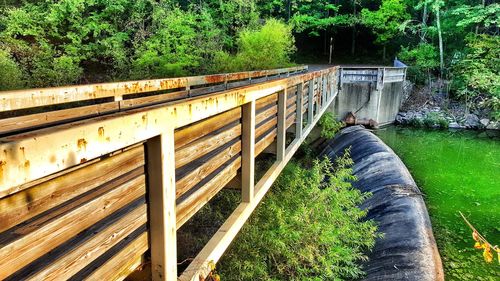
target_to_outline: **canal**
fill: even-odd
[[[477,250],[473,248],[472,232],[467,226],[459,215],[459,211],[465,214],[471,223],[494,245],[500,245],[500,136],[499,132],[429,130],[389,126],[375,132],[387,145],[391,147],[407,166],[421,190],[425,194],[424,198],[430,215],[434,233],[443,262],[446,280],[500,280],[500,266],[498,256],[494,253],[494,261],[488,264],[484,261],[481,250]]]

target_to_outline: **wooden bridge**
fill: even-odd
[[[122,280],[150,259],[153,280],[201,280],[210,270],[209,263],[217,262],[274,181],[338,93],[340,72],[338,66],[314,72],[307,72],[307,66],[284,69],[191,77],[0,92],[0,280]],[[241,203],[179,278],[177,268],[176,231],[229,182],[237,176],[241,176]],[[272,146],[277,160],[255,184],[255,157]]]

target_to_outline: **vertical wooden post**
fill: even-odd
[[[149,197],[149,215],[152,280],[157,281],[173,281],[177,280],[177,256],[176,233],[176,202],[175,179],[175,169],[174,130],[171,128],[155,138],[149,139],[146,144],[147,152],[147,169]]]
[[[329,89],[330,73],[326,73],[325,76],[324,80],[324,84],[325,94],[324,93],[325,101],[325,105],[328,102],[329,98]]]
[[[328,97],[327,99],[328,93],[327,94],[328,87],[327,89],[328,74],[324,74],[326,75],[323,75],[323,83],[322,85],[323,89],[322,102],[322,107],[321,105],[322,109],[327,103]]]
[[[277,150],[276,155],[277,161],[282,161],[285,157],[286,127],[287,95],[287,90],[286,87],[283,91],[278,93],[278,114],[277,119],[278,117],[277,128]]]
[[[316,114],[318,114],[320,110],[320,106],[321,90],[321,86],[320,82],[321,76],[317,78],[315,83],[317,84],[317,88],[316,89],[317,93],[315,106],[315,110]]]
[[[241,194],[243,202],[251,202],[254,196],[254,185],[255,141],[255,112],[256,110],[255,101],[252,101],[243,105],[242,106],[242,194]]]
[[[298,138],[302,136],[303,116],[302,112],[303,106],[303,83],[301,83],[297,85],[296,109],[296,123],[295,132],[296,138]]]
[[[308,98],[308,124],[312,124],[314,115],[313,109],[314,111],[314,78],[309,81]]]

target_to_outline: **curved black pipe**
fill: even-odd
[[[374,249],[368,254],[369,260],[364,265],[364,269],[367,274],[363,280],[444,280],[441,261],[433,234],[429,217],[420,191],[407,168],[395,153],[376,136],[361,126],[353,126],[341,130],[334,139],[328,142],[321,154],[333,159],[342,154],[346,148],[351,147],[351,156],[354,162],[353,171],[358,180],[354,182],[353,186],[364,192],[371,192],[372,196],[364,202],[361,208],[368,210],[367,219],[375,220],[379,228],[379,232],[384,233],[384,237],[377,240]]]

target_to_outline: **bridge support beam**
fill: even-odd
[[[303,83],[301,83],[297,85],[297,89],[296,110],[296,121],[295,132],[296,138],[298,138],[302,136],[303,130],[303,116],[302,112],[303,106]]]
[[[176,233],[176,202],[175,179],[175,170],[174,129],[170,128],[158,136],[150,139],[146,142],[147,156],[147,180],[149,192],[149,211],[150,239],[151,259],[152,281],[173,281],[177,280],[177,256]]]
[[[314,115],[314,79],[312,79],[309,81],[308,94],[308,119],[307,121],[308,125],[312,124]]]
[[[277,150],[276,157],[277,161],[281,161],[285,158],[286,136],[286,128],[287,96],[287,91],[286,87],[283,91],[278,93],[278,113],[277,120]]]
[[[241,194],[242,198],[242,202],[252,202],[254,195],[254,182],[255,160],[255,117],[256,105],[254,100],[250,102],[242,105],[242,189]]]

